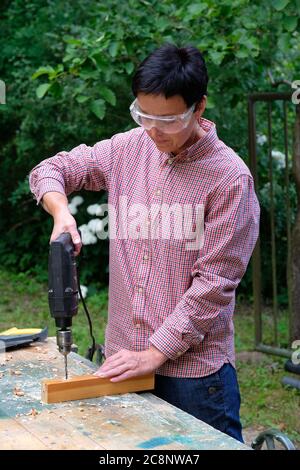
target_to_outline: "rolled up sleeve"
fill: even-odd
[[[93,191],[109,190],[110,175],[114,159],[117,155],[122,144],[122,134],[118,134],[110,139],[104,140],[99,142],[92,147],[82,144],[74,148],[70,152],[63,151],[50,158],[44,160],[34,167],[29,174],[29,180],[30,188],[35,200],[39,203],[46,192],[55,191],[67,195],[82,189]]]
[[[257,240],[259,231],[259,221],[260,207],[255,193],[252,176],[243,174],[221,191],[217,191],[210,197],[204,222],[204,237],[203,244],[198,257],[191,270],[192,282],[190,287],[184,294],[172,313],[166,319],[160,327],[150,338],[150,343],[162,352],[170,359],[175,359],[179,357],[193,345],[199,344],[210,330],[219,314],[234,300],[235,291],[245,272]]]

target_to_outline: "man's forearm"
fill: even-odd
[[[51,215],[52,215],[54,219],[58,214],[66,210],[68,210],[68,201],[67,197],[63,194],[58,192],[49,192],[45,193],[41,201],[41,203],[44,209]]]

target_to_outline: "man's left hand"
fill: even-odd
[[[149,350],[138,352],[131,351],[124,349],[120,350],[119,352],[109,357],[94,375],[104,378],[110,378],[112,382],[118,382],[132,377],[145,375],[154,371],[164,363],[169,358],[152,345]]]

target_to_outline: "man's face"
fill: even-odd
[[[186,103],[180,95],[173,96],[167,99],[164,95],[159,95],[139,93],[137,97],[139,109],[146,114],[161,116],[175,115],[185,113],[188,109]],[[177,133],[173,134],[165,133],[153,126],[150,130],[145,130],[160,151],[169,153],[172,152],[177,153],[183,149],[185,144],[190,138],[195,131],[197,125],[197,121],[202,112],[198,110],[193,113],[186,128]]]

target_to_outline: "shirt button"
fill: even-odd
[[[134,325],[136,326],[135,327],[138,329],[142,328],[140,327],[142,326],[138,323]]]
[[[149,257],[146,253],[143,257],[144,260],[148,260]]]
[[[171,164],[173,163],[173,159],[169,158],[171,159],[168,159],[168,163]]]
[[[161,194],[161,190],[159,189],[156,190],[156,195],[160,195]]]
[[[138,290],[141,294],[142,293],[144,289],[142,288],[144,287],[139,287]]]
[[[178,352],[176,353],[177,357],[180,357],[182,354],[182,352]]]

